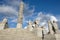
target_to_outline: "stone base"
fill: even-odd
[[[23,29],[22,28],[22,24],[18,23],[17,24],[17,28]]]
[[[7,29],[3,30],[0,30],[0,40],[43,40],[39,37],[38,37],[31,32],[27,30],[22,30],[24,29],[20,30],[22,29]]]
[[[55,35],[48,34],[44,36],[44,40],[56,40]]]
[[[55,34],[55,36],[56,40],[60,40],[60,34]]]

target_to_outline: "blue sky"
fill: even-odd
[[[27,24],[28,20],[35,21],[33,20],[42,18],[41,15],[41,14],[44,15],[44,16],[46,19],[43,18],[43,22],[52,16],[55,16],[53,17],[57,18],[57,19],[60,23],[60,0],[23,0],[24,4],[24,13],[23,22],[23,26],[24,28]],[[20,3],[19,5],[20,1],[21,0],[0,0],[0,21],[4,20],[2,19],[6,17],[8,19],[9,27],[11,28],[15,28],[17,23],[18,13],[19,7]]]
[[[35,7],[35,12],[40,12],[40,11],[44,12],[51,13],[55,15],[59,15],[60,13],[60,0],[29,0],[25,1],[25,3],[29,3],[31,7],[33,4]]]

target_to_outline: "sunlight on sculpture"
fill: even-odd
[[[8,22],[6,18],[4,18],[2,22],[0,24],[0,30],[2,30],[8,28]]]

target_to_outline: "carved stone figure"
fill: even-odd
[[[53,21],[53,23],[51,23],[53,27],[55,33],[57,33],[58,29],[58,26],[56,21]]]
[[[49,21],[48,22],[49,33],[51,34],[54,34],[54,32],[52,28],[51,22]]]
[[[0,24],[0,30],[8,28],[8,23],[6,18],[4,18],[2,22]]]
[[[28,23],[28,27],[26,28],[30,31],[33,31],[32,23],[33,25],[32,21],[29,21]]]
[[[20,9],[18,14],[18,18],[17,22],[18,20],[17,27],[18,28],[22,28],[23,18],[23,12],[24,8],[24,4],[21,0],[20,7]]]

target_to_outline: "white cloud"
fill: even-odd
[[[60,15],[57,15],[56,17],[60,23]]]
[[[14,19],[10,22],[17,22],[17,19]]]
[[[29,4],[25,4],[24,2],[24,16],[28,17],[26,16],[32,16],[32,15],[34,12],[35,11],[34,6],[30,7]],[[32,9],[31,10],[31,8],[32,8]]]
[[[24,3],[24,16],[31,16],[33,14],[35,9],[34,10],[34,6],[29,6],[29,4]],[[12,6],[12,7],[17,9],[18,10],[19,5],[20,7],[20,0],[6,0],[7,4],[8,5]]]
[[[27,29],[27,26],[25,26],[24,29]]]
[[[14,0],[9,3],[13,6],[19,6],[20,2],[16,0]]]
[[[55,16],[51,16],[50,19],[52,21],[56,21],[57,22],[58,21]]]
[[[41,23],[40,26],[43,26],[47,23],[45,21]]]
[[[35,18],[41,21],[46,21],[51,20],[54,21],[52,20],[57,21],[59,20],[54,16],[48,13],[49,14],[45,14],[41,12],[39,12],[37,18]]]
[[[8,16],[9,14],[10,16],[13,15],[17,16],[17,14],[18,13],[13,7],[7,6],[0,6],[0,15],[2,13]]]
[[[9,5],[14,7],[18,7],[20,3],[20,0],[5,0],[5,2]]]

